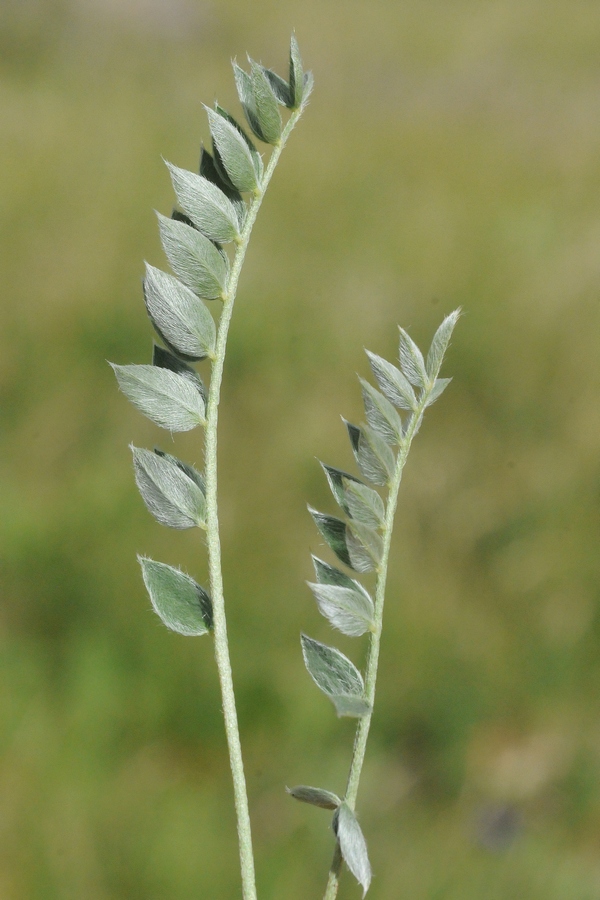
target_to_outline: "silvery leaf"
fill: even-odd
[[[380,437],[392,446],[402,442],[402,423],[398,413],[390,401],[365,380],[360,378],[367,422]]]
[[[301,802],[307,803],[321,808],[333,810],[337,809],[343,801],[335,794],[326,790],[304,785],[299,785],[292,788],[285,788],[288,794]]]
[[[254,135],[264,142],[268,143],[260,125],[252,84],[252,80],[249,74],[241,68],[234,61],[233,68],[237,91],[247,121]]]
[[[210,598],[204,589],[185,573],[168,565],[144,557],[138,556],[142,570],[143,578],[155,612],[169,629],[184,635],[201,635],[207,633],[212,626],[212,606]]]
[[[437,330],[432,341],[427,357],[426,363],[426,367],[428,375],[431,380],[437,378],[443,359],[451,338],[453,330],[461,312],[460,307],[447,316]]]
[[[351,636],[359,636],[372,629],[374,625],[374,608],[370,595],[363,589],[357,590],[353,588],[336,585],[329,585],[309,582],[308,584],[315,597],[320,613],[335,627],[345,634]]]
[[[353,520],[347,528],[346,535],[346,543],[352,567],[355,571],[363,573],[371,571],[377,568],[381,560],[383,546],[381,537],[376,531]]]
[[[399,357],[401,369],[409,381],[415,386],[422,389],[428,385],[429,381],[422,353],[418,347],[403,328],[399,328],[400,336],[399,353]]]
[[[375,484],[383,485],[387,484],[394,471],[395,463],[393,454],[386,443],[368,426],[358,427],[346,422],[353,450],[360,470],[365,479]]]
[[[452,378],[437,378],[434,383],[433,387],[430,392],[427,401],[426,406],[429,406],[435,402],[440,396],[448,385],[452,380]]]
[[[259,185],[260,186],[264,172],[264,167],[261,155],[253,142],[235,119],[224,109],[217,103],[215,105],[215,111],[237,129],[249,148]]]
[[[386,360],[366,350],[373,373],[382,392],[395,406],[401,409],[415,410],[417,406],[417,400],[412,386],[406,377],[401,371]]]
[[[155,344],[153,347],[153,354],[152,365],[157,367],[166,369],[185,377],[195,386],[202,396],[204,403],[206,403],[207,395],[205,386],[197,372],[183,361],[175,354]]]
[[[295,34],[292,34],[290,48],[289,84],[292,101],[291,108],[296,110],[302,103],[304,94],[305,82],[302,62],[298,45]]]
[[[301,638],[303,656],[307,670],[317,685],[334,703],[339,716],[344,715],[360,717],[366,714],[370,708],[364,697],[364,683],[361,674],[351,661],[339,651],[310,638],[303,634]]]
[[[358,582],[336,568],[321,560],[313,555],[312,558],[317,580],[320,584],[329,585],[337,585],[360,591],[365,589]]]
[[[219,159],[234,187],[241,192],[254,192],[259,186],[259,177],[256,170],[255,159],[249,145],[249,140],[242,132],[237,123],[233,124],[230,117],[223,115],[218,111],[207,108],[207,112],[214,145],[219,154]]]
[[[222,167],[218,168],[212,155],[202,146],[199,171],[199,174],[215,185],[224,193],[231,203],[235,210],[238,222],[238,229],[241,233],[244,224],[247,212],[247,206],[240,193],[232,184],[226,173],[222,171]]]
[[[384,504],[379,494],[373,489],[355,480],[344,479],[344,494],[347,511],[351,518],[372,528],[382,528],[385,512]]]
[[[204,527],[205,503],[204,494],[199,485],[171,457],[142,449],[132,447],[136,484],[148,509],[160,523],[176,529],[187,529],[195,526]]]
[[[198,296],[208,300],[222,298],[226,290],[229,271],[229,265],[227,259],[208,238],[196,229],[185,224],[158,214],[160,237],[165,253],[174,271],[184,283]]]
[[[121,389],[131,402],[150,419],[160,426],[171,431],[188,431],[199,425],[205,425],[205,406],[201,393],[189,378],[166,369],[148,365],[133,365],[119,366],[111,363]]]
[[[216,338],[216,328],[212,315],[198,296],[174,277],[146,263],[146,277],[144,281],[144,296],[148,314],[156,330],[169,346],[186,359],[197,360],[213,355]]]
[[[210,240],[225,243],[239,239],[239,222],[235,208],[220,188],[201,175],[179,168],[167,162],[174,189],[179,203],[197,228]]]
[[[191,465],[155,447],[154,452],[156,455],[168,460],[175,465],[194,482],[199,488],[202,494],[205,495],[206,491],[204,476]]]
[[[254,103],[254,108],[260,131],[262,135],[261,139],[270,144],[278,144],[282,131],[282,121],[278,103],[268,80],[260,66],[251,60],[251,86]]]
[[[334,817],[333,827],[339,843],[342,856],[348,867],[363,889],[363,898],[366,894],[371,882],[372,874],[365,840],[355,815],[346,803],[342,802]]]

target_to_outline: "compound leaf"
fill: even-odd
[[[182,635],[201,635],[207,633],[212,626],[212,606],[210,598],[206,591],[191,578],[180,570],[148,558],[137,556],[141,566],[143,578],[154,610],[168,628]]]
[[[205,405],[201,392],[188,377],[166,369],[150,365],[133,365],[119,366],[111,363],[121,389],[131,402],[150,419],[160,426],[173,432],[188,431],[201,424],[205,424]]]

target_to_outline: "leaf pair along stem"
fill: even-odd
[[[274,146],[263,176],[260,189],[251,201],[230,272],[218,328],[206,408],[205,449],[206,511],[206,534],[211,595],[213,608],[214,647],[222,697],[223,713],[233,781],[242,881],[243,900],[257,900],[256,886],[249,811],[228,643],[221,561],[217,493],[217,434],[219,403],[228,333],[234,306],[239,278],[252,230],[264,195],[286,142],[302,112],[302,106],[291,114],[282,132],[278,143]]]

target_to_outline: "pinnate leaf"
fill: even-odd
[[[144,282],[144,295],[148,314],[158,333],[173,350],[186,359],[197,360],[213,355],[216,337],[216,329],[213,317],[201,299],[189,288],[172,276],[146,263],[146,276]]]
[[[339,716],[363,717],[371,708],[364,697],[364,684],[361,674],[351,661],[339,651],[310,638],[303,634],[301,638],[303,655],[307,670],[319,688],[331,699]]]
[[[226,256],[218,250],[214,243],[199,231],[182,222],[157,214],[161,240],[165,253],[176,275],[198,296],[209,300],[223,297],[226,289],[229,270],[229,264]]]
[[[401,371],[386,360],[366,350],[372,370],[381,391],[395,406],[401,409],[415,410],[417,406],[417,400],[412,386],[406,377]]]
[[[374,607],[371,597],[362,587],[358,590],[353,587],[315,583],[307,583],[314,595],[321,614],[335,627],[345,634],[351,636],[359,636],[374,628]]]
[[[121,389],[131,402],[150,419],[160,426],[173,432],[188,431],[205,422],[205,405],[201,392],[188,377],[166,369],[150,365],[130,365],[122,366],[111,364]]]
[[[432,341],[427,357],[426,363],[426,367],[429,378],[432,380],[436,378],[439,372],[455,326],[461,313],[460,307],[448,315],[443,321],[437,330]]]
[[[222,190],[205,177],[177,167],[167,162],[173,185],[179,204],[197,228],[210,240],[224,243],[239,240],[239,222],[236,210]]]
[[[185,467],[168,455],[132,447],[135,478],[137,486],[148,509],[161,524],[178,529],[186,529],[196,526],[205,527],[205,499],[203,491],[197,480],[193,478],[185,471]]]
[[[334,829],[339,843],[342,856],[348,867],[363,889],[363,897],[365,896],[370,886],[372,875],[365,839],[354,813],[346,803],[342,802],[334,817]]]
[[[343,801],[335,794],[326,790],[309,786],[299,785],[292,788],[285,788],[288,794],[301,802],[307,803],[321,808],[333,810],[337,809]]]
[[[145,584],[154,610],[168,628],[183,635],[201,635],[207,633],[212,626],[212,603],[206,591],[191,578],[180,570],[148,558],[138,556]]]

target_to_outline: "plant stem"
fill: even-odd
[[[205,462],[207,543],[211,593],[213,608],[215,654],[221,690],[223,711],[233,782],[241,869],[243,900],[257,900],[249,810],[228,644],[221,560],[217,496],[217,431],[219,402],[227,340],[239,278],[253,226],[266,190],[286,141],[302,112],[301,108],[291,115],[284,129],[279,143],[274,147],[264,173],[261,188],[250,204],[230,272],[225,299],[219,323],[206,409],[205,448]]]
[[[397,457],[395,470],[390,483],[382,533],[383,549],[377,576],[375,595],[375,627],[370,640],[365,676],[365,697],[370,707],[370,712],[359,720],[356,731],[352,757],[346,789],[345,801],[351,809],[355,807],[374,705],[386,586],[390,548],[399,490],[403,472],[413,439],[420,427],[431,389],[424,390],[417,407],[410,419]],[[324,900],[333,900],[337,897],[342,860],[339,844],[337,841],[329,874]]]

